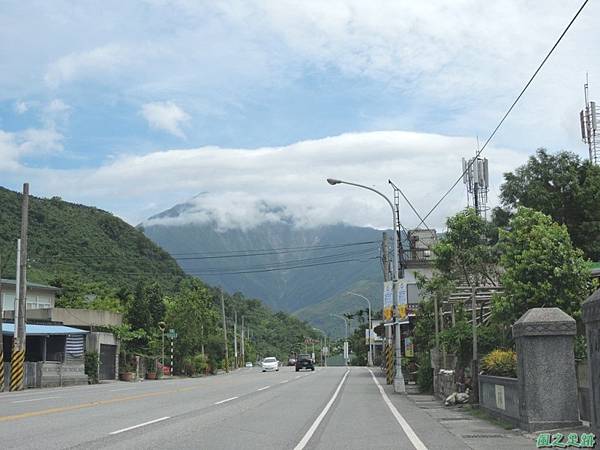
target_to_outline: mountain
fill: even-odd
[[[28,280],[46,283],[67,278],[104,283],[110,286],[133,287],[139,280],[158,281],[167,288],[174,286],[186,275],[172,257],[138,230],[108,212],[92,207],[66,202],[57,197],[46,199],[30,196],[28,246]],[[0,253],[2,257],[2,277],[14,277],[16,270],[16,241],[20,236],[21,194],[0,187]]]
[[[338,305],[334,302],[329,311],[327,301],[335,298],[350,287],[362,282],[370,282],[380,286],[382,279],[382,274],[379,254],[381,231],[372,228],[351,226],[342,224],[313,227],[298,226],[291,218],[279,216],[279,220],[262,222],[259,226],[243,228],[239,227],[223,228],[198,206],[198,201],[191,201],[176,206],[150,218],[140,225],[146,235],[174,256],[186,273],[197,276],[211,284],[223,286],[229,292],[242,292],[245,296],[259,298],[275,309],[290,312],[298,311],[295,315],[316,324],[323,322],[315,319],[316,315],[339,311]],[[361,306],[364,302],[346,299],[347,304]],[[370,295],[376,295],[377,289],[369,290]],[[320,305],[316,310],[311,309],[311,305]],[[330,319],[329,324],[335,323],[336,318]]]

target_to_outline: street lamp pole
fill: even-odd
[[[370,300],[364,296],[360,294],[354,292],[348,291],[347,294],[356,296],[361,298],[365,300],[368,304],[368,316],[369,332],[368,336],[369,342],[369,348],[367,364],[369,367],[373,367],[373,346],[371,337],[372,329],[372,309]]]
[[[392,261],[393,265],[393,306],[394,310],[395,346],[395,366],[394,389],[395,393],[405,393],[406,389],[401,368],[401,347],[400,324],[398,314],[398,276],[399,272],[398,251],[398,231],[396,221],[396,215],[394,206],[387,196],[375,189],[364,185],[340,180],[336,179],[328,178],[327,181],[330,185],[345,184],[365,189],[373,192],[382,197],[389,205],[392,211],[393,237],[393,257]]]
[[[345,332],[344,353],[344,357],[346,366],[348,366],[349,353],[348,342],[348,320],[345,316],[334,314],[330,314],[334,317],[337,317],[345,321]],[[346,354],[348,351],[348,355]]]
[[[325,354],[323,354],[323,347],[327,347],[327,334],[322,330],[318,328],[314,327],[312,328],[320,332],[324,335],[324,346],[323,344],[321,348],[321,352],[322,362],[324,367],[327,367],[327,355]]]

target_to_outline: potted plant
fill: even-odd
[[[123,381],[134,381],[135,379],[135,372],[134,368],[131,363],[126,362],[122,365],[122,369],[120,372],[120,380]]]

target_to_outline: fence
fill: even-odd
[[[25,367],[24,388],[58,387],[85,384],[88,384],[88,378],[85,374],[83,360],[71,360],[65,363],[55,362],[25,362]],[[5,391],[8,391],[11,369],[11,363],[4,363],[5,371]]]

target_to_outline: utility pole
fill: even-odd
[[[29,184],[24,182],[23,187],[21,217],[21,242],[19,256],[19,281],[17,289],[19,295],[18,310],[18,319],[15,323],[15,327],[14,346],[11,359],[11,374],[10,391],[16,391],[23,390],[24,386],[24,367],[26,344],[26,331],[25,327],[26,319],[26,291],[27,245],[28,223],[29,197]]]
[[[242,366],[245,366],[246,361],[245,358],[245,351],[244,332],[244,316],[242,316],[241,327],[241,350]]]
[[[388,236],[387,232],[383,232],[382,241],[382,256],[383,270],[384,282],[391,281],[390,270],[389,248],[388,245]],[[384,344],[382,347],[382,355],[384,358],[388,350],[386,350],[389,345],[391,345],[392,335],[392,331],[390,326],[384,326],[385,335]],[[387,360],[389,359],[385,358],[386,362],[386,372],[393,369],[387,367]]]
[[[2,266],[1,255],[0,256],[0,392],[4,391],[5,382],[4,375],[4,365],[3,344],[3,308],[2,293],[1,270]]]
[[[472,374],[471,378],[472,382],[472,403],[477,404],[479,403],[478,374],[478,352],[477,337],[476,300],[477,289],[474,285],[471,289],[472,325]]]
[[[234,309],[234,368],[237,369],[238,367],[238,357],[237,336],[237,310]]]
[[[228,348],[227,331],[225,311],[224,302],[224,298],[222,289],[220,290],[221,302],[222,311],[223,325],[224,340],[225,352],[225,370],[228,374],[229,370],[229,365]]]

